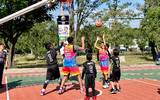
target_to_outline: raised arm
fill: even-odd
[[[84,40],[85,42],[85,37],[83,35],[81,38],[81,47],[78,48],[78,50],[84,50],[85,49],[85,45]]]
[[[105,34],[103,34],[103,39],[104,45],[106,45],[105,36]]]
[[[97,46],[98,39],[99,41],[100,39],[98,36],[94,45],[95,48],[99,49],[101,48]]]

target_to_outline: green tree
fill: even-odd
[[[80,27],[86,23],[87,19],[93,12],[95,10],[99,7],[105,2],[103,1],[109,1],[107,0],[73,0],[73,2],[70,8],[69,10],[68,8],[68,10],[70,14],[70,25],[71,33],[75,32],[74,31],[74,25],[76,25],[77,29],[76,27],[75,34],[77,34],[80,29]]]
[[[130,29],[129,24],[129,22],[137,16],[137,14],[135,14],[135,12],[131,9],[129,9],[129,5],[130,6],[133,4],[129,2],[121,3],[121,1],[119,0],[108,0],[108,2],[106,2],[106,4],[108,8],[101,11],[95,14],[96,17],[98,13],[101,17],[104,22],[107,21],[109,24],[110,33],[109,31],[110,36],[111,40],[110,38],[112,44],[115,45],[123,44],[128,45],[132,43],[132,39],[134,39],[134,34],[132,34],[132,29]]]
[[[40,8],[22,16],[20,16],[8,22],[1,25],[0,26],[0,35],[3,37],[5,44],[9,50],[10,51],[9,62],[10,60],[10,64],[12,67],[12,63],[14,55],[15,50],[15,46],[18,40],[18,39],[21,35],[23,33],[32,27],[33,24],[37,22],[41,22],[46,20],[50,20],[51,19],[47,13],[48,9],[45,7],[40,7]],[[41,0],[1,0],[0,3],[0,18],[2,18],[13,13],[22,9],[39,1]]]
[[[43,56],[46,50],[44,47],[44,43],[49,42],[55,43],[56,44],[58,43],[57,38],[57,31],[56,33],[57,27],[55,26],[57,26],[54,22],[48,21],[44,21],[46,22],[39,23],[35,23],[31,29],[27,32],[21,35],[21,37],[20,37],[18,42],[16,46],[18,50],[19,49],[24,51],[29,49],[31,53],[33,53],[34,56],[35,54],[35,59],[37,59],[39,57]]]
[[[155,48],[157,44],[157,47],[160,42],[159,37],[160,37],[160,33],[159,33],[160,31],[160,27],[159,29],[160,25],[160,22],[159,24],[160,20],[160,7],[149,7],[147,10],[145,18],[143,19],[141,23],[142,29],[142,35],[148,40],[152,51],[153,59],[154,61],[156,58],[156,53]]]
[[[159,9],[160,1],[158,0],[145,0],[145,3],[142,10],[144,14],[144,18],[141,22],[141,33],[140,35],[144,37],[146,41],[150,42],[149,43],[150,48],[151,46],[151,51],[153,58],[153,60],[156,60],[156,46],[159,46],[160,42],[159,43],[159,39],[156,38],[159,37],[159,23],[156,21],[159,21]]]

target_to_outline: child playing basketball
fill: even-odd
[[[52,43],[47,43],[46,42],[45,47],[48,51],[47,51],[46,55],[45,59],[46,57],[47,67],[48,65],[47,70],[46,81],[44,82],[43,89],[41,91],[40,95],[45,95],[45,91],[47,86],[48,85],[50,80],[54,80],[58,78],[60,78],[60,74],[58,65],[57,58],[56,59],[57,55],[56,51],[60,49],[62,45],[62,43],[60,47],[56,48],[53,47]]]
[[[62,73],[64,76],[61,83],[60,88],[58,92],[60,94],[62,94],[64,92],[64,88],[63,87],[65,82],[68,78],[68,76],[69,74],[73,76],[76,76],[78,79],[80,86],[81,92],[83,92],[82,80],[81,79],[80,75],[80,71],[77,65],[76,60],[76,52],[79,51],[83,51],[84,49],[84,39],[86,38],[82,37],[81,39],[82,47],[77,46],[73,44],[73,37],[68,37],[67,40],[68,44],[64,46],[64,58],[63,62],[64,66],[62,69]]]
[[[92,96],[93,100],[96,100],[95,87],[95,80],[97,72],[96,69],[95,64],[92,60],[91,62],[92,58],[92,54],[90,53],[89,52],[86,56],[87,61],[84,63],[83,64],[82,79],[84,78],[84,74],[85,76],[85,84],[86,92],[86,96],[84,100],[89,100],[89,88],[92,88],[92,92],[93,98]]]
[[[9,66],[8,63],[8,59],[7,52],[4,51],[4,44],[2,43],[0,43],[0,89],[3,87],[2,82],[3,75],[4,67],[6,70]]]
[[[110,91],[111,94],[116,94],[114,93],[120,92],[120,86],[119,82],[121,74],[120,67],[120,66],[119,51],[116,49],[114,49],[113,52],[113,56],[111,57],[112,63],[111,68],[112,66],[110,73],[111,74],[110,77],[111,75],[110,79],[111,83],[110,81],[112,88]]]
[[[97,39],[94,45],[96,49],[97,48],[99,50],[99,54],[100,66],[102,72],[103,78],[103,88],[108,88],[109,87],[108,82],[108,77],[109,63],[109,58],[107,50],[108,49],[105,44],[106,44],[105,41],[104,37],[105,38],[104,34],[103,36],[103,42],[102,42],[100,47],[98,46],[97,45],[98,40],[100,40],[100,39],[98,36]]]

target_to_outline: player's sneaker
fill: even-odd
[[[64,89],[62,88],[61,87],[58,91],[58,94],[60,94],[64,93]]]
[[[120,89],[116,89],[117,93],[118,92],[122,91]]]
[[[116,89],[111,89],[110,92],[112,94],[116,94],[117,93]]]
[[[106,82],[103,86],[104,89],[109,88],[108,82],[107,84]]]
[[[45,95],[45,90],[43,88],[40,93],[41,96]]]
[[[121,91],[121,88],[117,89],[117,88],[116,86],[116,91],[119,92]]]

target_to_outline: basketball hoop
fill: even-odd
[[[72,0],[58,0],[62,3],[66,3],[71,4],[72,2]]]

